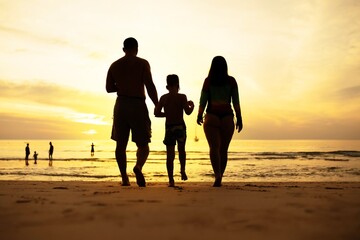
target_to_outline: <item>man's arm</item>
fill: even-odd
[[[162,99],[164,98],[160,98],[160,100],[156,106],[155,107],[154,113],[155,117],[166,117],[164,112],[161,111],[163,107],[163,103]]]
[[[151,83],[147,83],[146,86],[147,92],[150,98],[154,104],[156,106],[158,103],[158,97],[156,88],[153,82],[151,80]]]
[[[115,83],[114,78],[113,80],[110,70],[110,68],[107,75],[106,84],[106,91],[109,93],[113,92],[117,92],[116,84]]]
[[[148,94],[150,98],[154,104],[156,106],[158,103],[158,98],[157,91],[152,79],[150,67],[149,63],[146,60],[146,68],[144,76],[144,83]]]

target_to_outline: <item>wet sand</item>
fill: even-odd
[[[131,187],[123,187],[117,182],[80,182],[0,181],[0,239],[102,239],[222,239],[360,239],[360,182],[350,183],[331,182],[247,183],[243,182],[233,183],[226,183],[220,188],[213,188],[211,183],[181,182],[174,188],[167,187],[167,183],[148,183],[146,188],[138,188],[134,182]]]

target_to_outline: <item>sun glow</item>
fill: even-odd
[[[70,120],[75,122],[88,124],[97,125],[110,125],[110,123],[104,120],[106,116],[102,116],[94,114],[84,113],[69,113],[71,114],[66,114],[68,115],[64,118],[70,119]]]
[[[166,75],[177,74],[180,79],[180,92],[195,102],[195,110],[192,115],[185,118],[190,135],[196,121],[196,115],[202,83],[208,72],[212,58],[217,55],[223,55],[228,63],[229,74],[235,77],[239,86],[244,125],[243,133],[233,135],[240,138],[255,139],[318,138],[355,139],[360,137],[360,80],[360,25],[353,22],[360,14],[360,3],[355,0],[312,1],[308,0],[300,1],[264,0],[244,1],[231,0],[217,1],[168,1],[164,0],[144,1],[139,5],[137,1],[107,0],[103,2],[76,0],[69,2],[54,0],[0,1],[0,36],[2,40],[0,48],[0,138],[23,138],[29,136],[36,138],[70,138],[83,137],[85,132],[92,129],[97,131],[96,136],[108,139],[111,132],[112,112],[116,96],[105,92],[105,79],[110,64],[123,55],[122,42],[127,37],[136,37],[139,43],[139,56],[149,61],[153,77],[159,96],[166,93]],[[152,116],[153,134],[161,138],[165,121]],[[149,102],[150,116],[154,106]],[[128,9],[121,14],[118,9]]]
[[[93,129],[91,129],[89,130],[81,132],[86,135],[93,135],[97,134],[97,131]]]

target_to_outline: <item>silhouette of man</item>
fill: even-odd
[[[25,155],[26,153],[25,159],[25,163],[27,167],[29,165],[28,161],[30,153],[29,143],[27,143],[27,145],[25,149]]]
[[[144,59],[137,57],[138,49],[138,43],[136,39],[132,38],[127,38],[124,42],[123,50],[125,55],[110,65],[108,72],[106,82],[106,89],[108,93],[117,92],[117,98],[114,108],[113,125],[111,138],[117,142],[115,153],[118,166],[121,174],[123,186],[129,186],[130,184],[127,173],[127,163],[126,150],[131,130],[132,140],[137,146],[137,151],[136,155],[137,159],[136,165],[133,169],[136,177],[136,181],[139,187],[146,187],[146,182],[142,172],[142,168],[146,161],[149,154],[149,148],[148,144],[151,139],[151,123],[147,107],[145,101],[145,87],[149,96],[156,107],[158,101],[158,97],[156,88],[153,82],[149,63]]]
[[[49,152],[49,166],[52,166],[52,163],[53,158],[52,154],[53,156],[54,146],[53,147],[52,142],[50,142],[49,145],[50,145]]]

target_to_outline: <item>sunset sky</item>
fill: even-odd
[[[149,61],[159,96],[166,93],[166,75],[177,74],[180,79],[180,92],[186,94],[195,104],[194,114],[185,117],[188,129],[188,136],[193,137],[196,130],[200,136],[204,133],[201,127],[196,127],[196,117],[202,83],[208,72],[212,58],[218,55],[224,56],[228,62],[229,74],[235,77],[238,83],[244,124],[243,132],[233,137],[245,139],[360,139],[360,0],[322,0],[318,1],[260,0],[245,1],[239,0],[155,0],[147,1],[99,0],[0,0],[0,139],[108,139],[111,131],[113,106],[117,94],[106,94],[105,81],[108,68],[112,62],[123,56],[122,47],[123,39],[134,36],[139,42],[139,56]],[[164,119],[151,117],[153,125],[153,135],[155,139],[163,139]],[[154,107],[147,98],[150,114]]]

